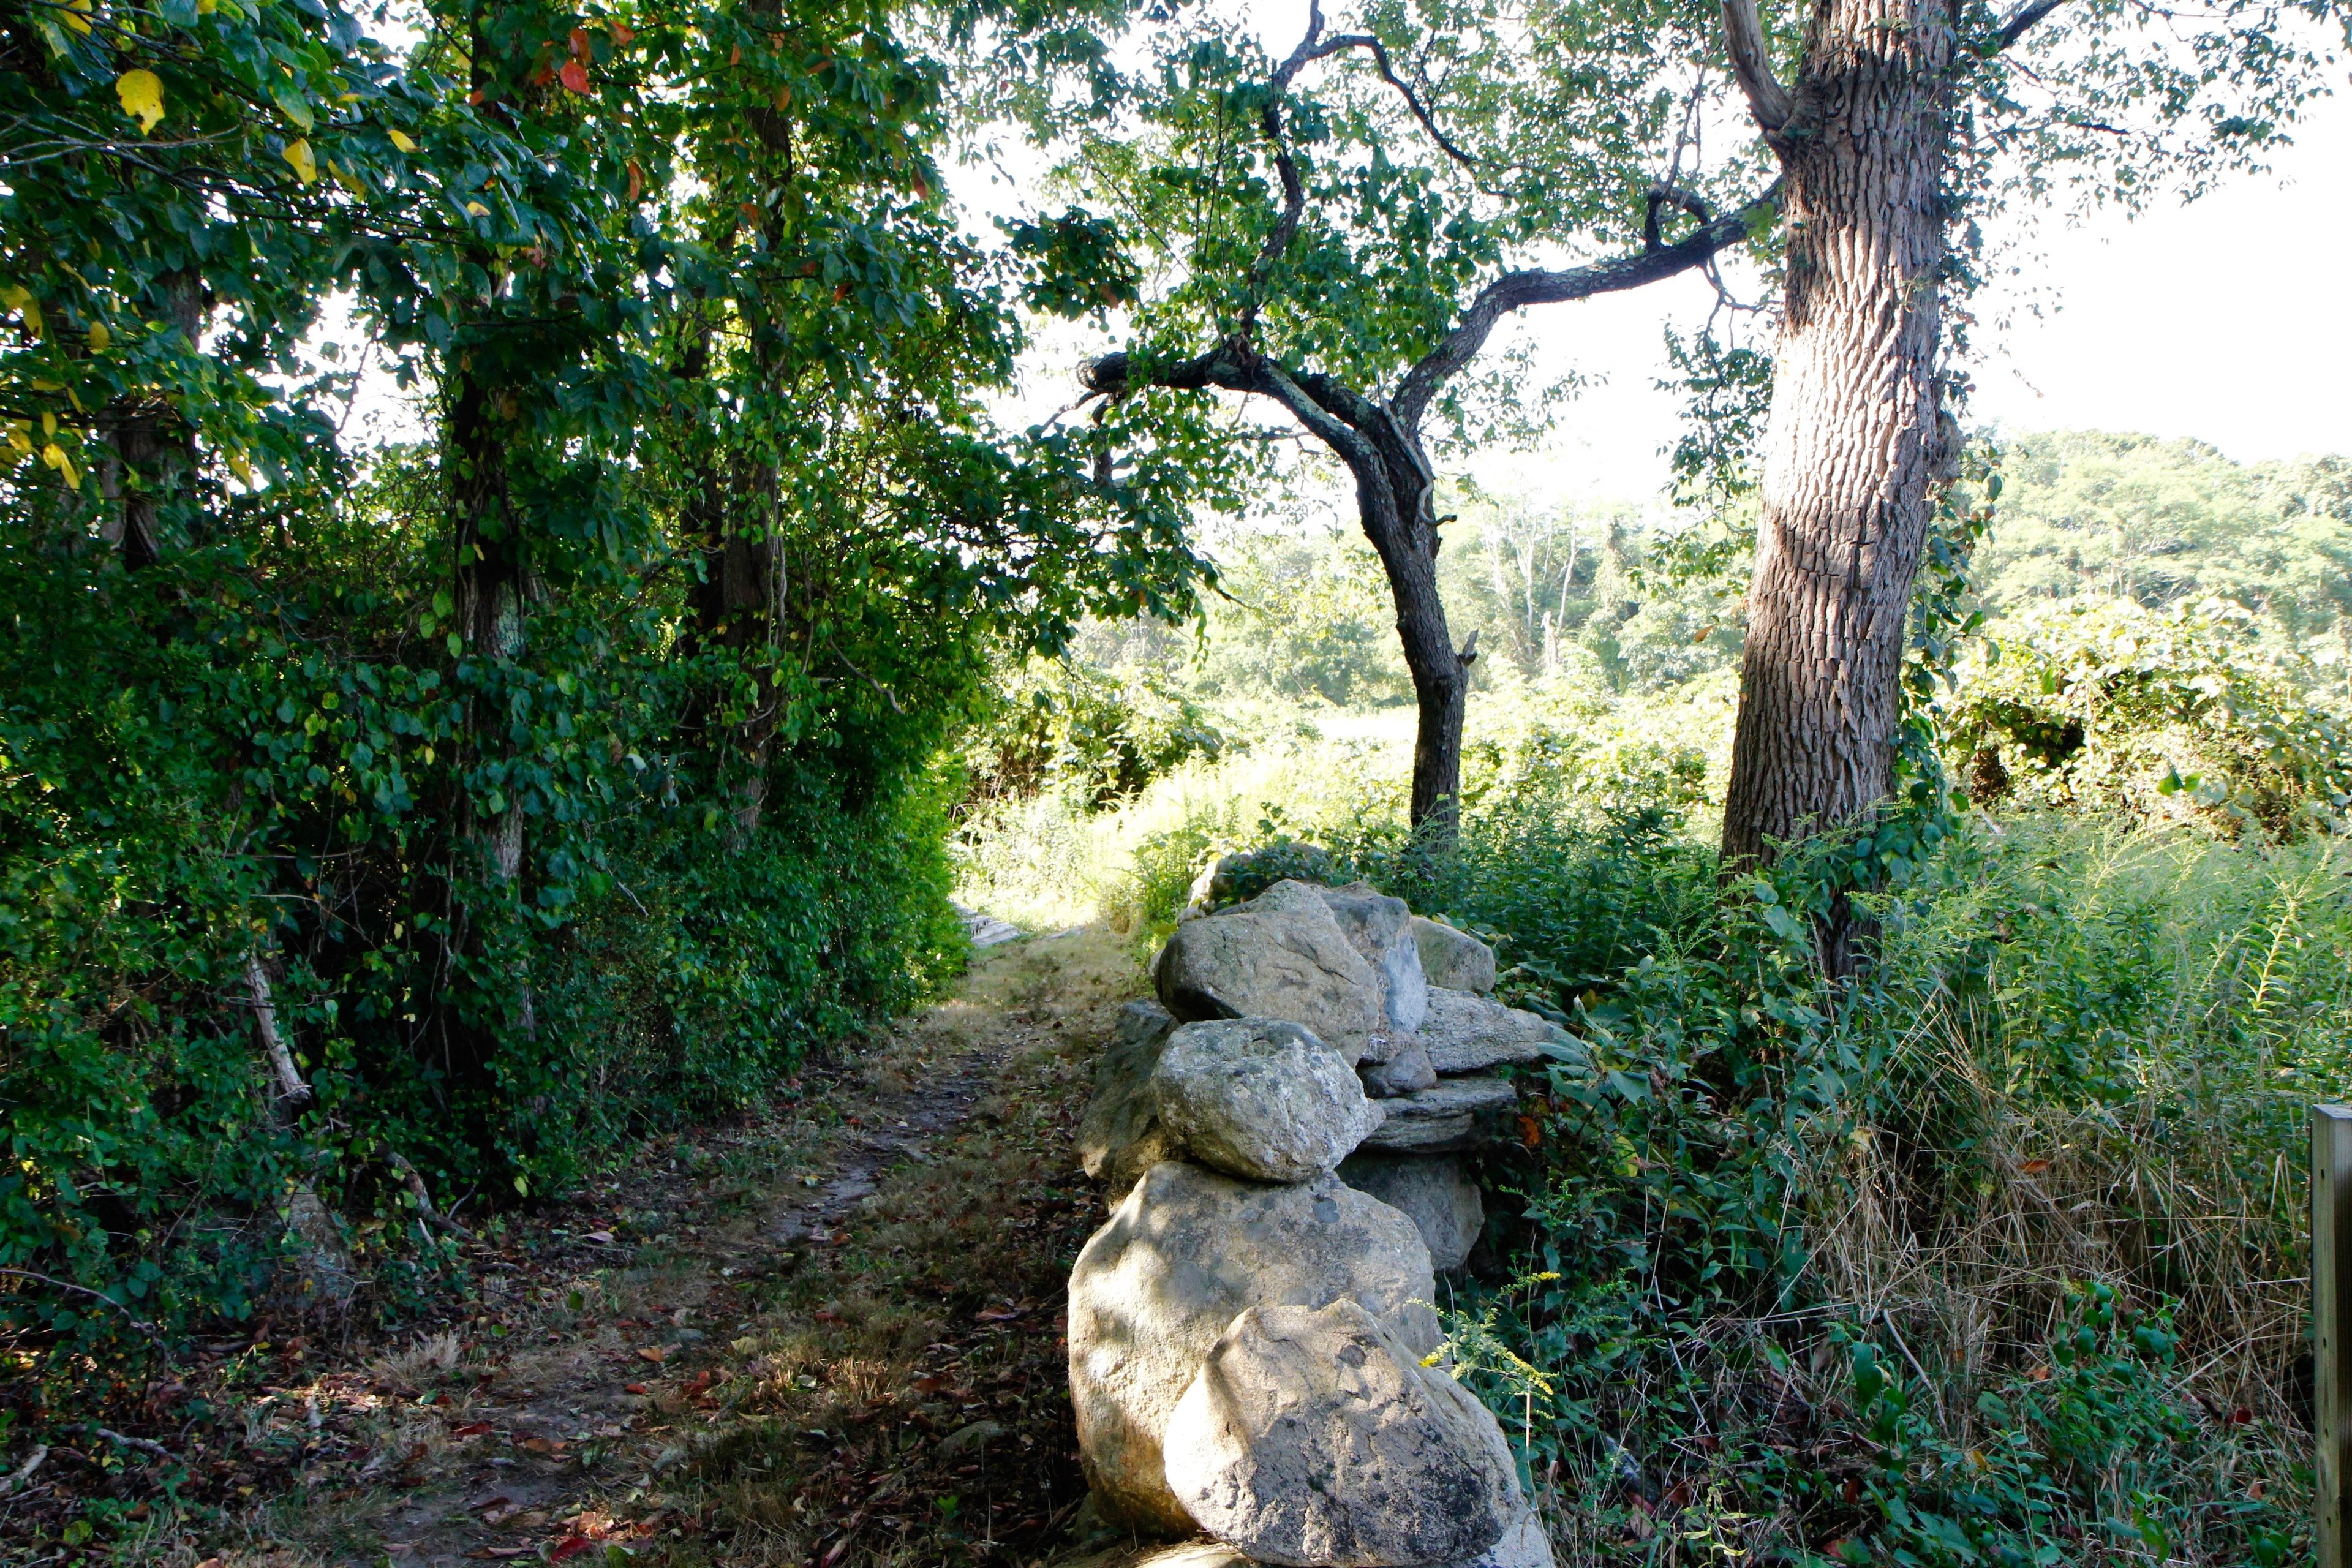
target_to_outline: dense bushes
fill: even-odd
[[[1881,900],[1881,960],[1851,994],[1823,986],[1811,959],[1805,865],[1794,859],[1718,904],[1712,858],[1637,814],[1574,833],[1549,822],[1481,824],[1452,863],[1362,856],[1356,866],[1502,940],[1508,992],[1570,1019],[1580,1044],[1532,1080],[1520,1151],[1489,1168],[1492,1186],[1524,1196],[1491,1233],[1495,1269],[1460,1314],[1482,1383],[1595,1555],[1640,1557],[1652,1532],[1852,1563],[2095,1563],[2149,1552],[2200,1563],[2287,1562],[2307,1480],[2302,1282],[2304,1117],[2352,1075],[2352,900],[2342,839],[2226,847],[2195,835],[2046,816],[1979,823],[1902,900]]]

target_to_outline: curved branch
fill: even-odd
[[[1765,34],[1756,0],[1720,0],[1727,47],[1732,71],[1748,99],[1754,120],[1767,133],[1780,131],[1794,114],[1794,100],[1773,74]]]
[[[1407,428],[1417,428],[1430,401],[1441,388],[1481,351],[1497,321],[1507,312],[1531,305],[1570,301],[1643,286],[1708,264],[1719,252],[1749,237],[1759,222],[1778,212],[1781,188],[1777,181],[1763,195],[1737,211],[1714,219],[1678,242],[1567,270],[1528,269],[1505,274],[1483,289],[1450,334],[1411,369],[1390,403],[1397,420]]]
[[[2030,0],[2021,4],[2001,26],[1995,38],[1995,52],[2006,51],[2035,26],[2060,8],[2065,0]]]
[[[1662,184],[1653,187],[1647,194],[1643,230],[1645,250],[1660,249],[1663,243],[1661,222],[1662,208],[1671,205],[1687,212],[1703,225],[1713,221],[1714,214],[1706,202],[1696,195],[1669,184]]]
[[[1403,98],[1411,110],[1439,148],[1462,166],[1475,173],[1479,169],[1479,161],[1455,144],[1437,124],[1433,113],[1414,89],[1395,72],[1386,45],[1374,35],[1354,34],[1333,37],[1318,51],[1318,56],[1352,47],[1367,49],[1373,57],[1381,78]]]

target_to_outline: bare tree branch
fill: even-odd
[[[1780,188],[1777,182],[1764,195],[1739,210],[1710,221],[1679,242],[1568,270],[1528,269],[1504,274],[1483,289],[1450,334],[1411,369],[1390,403],[1397,420],[1415,429],[1437,391],[1478,353],[1503,314],[1527,306],[1570,301],[1646,285],[1707,264],[1720,251],[1747,238],[1757,222],[1778,210]]]
[[[1370,34],[1351,34],[1333,37],[1318,51],[1318,55],[1337,52],[1345,48],[1363,48],[1372,55],[1381,78],[1400,93],[1417,120],[1442,151],[1464,167],[1475,173],[1479,171],[1479,161],[1454,142],[1435,122],[1433,113],[1416,91],[1395,71],[1384,42]]]
[[[1996,52],[2006,51],[2035,26],[2061,7],[2065,0],[2027,0],[2004,22],[1996,37]]]
[[[1767,133],[1782,130],[1794,113],[1794,100],[1772,72],[1765,34],[1756,0],[1721,0],[1727,53],[1733,72],[1747,97],[1756,121]]]

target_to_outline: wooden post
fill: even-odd
[[[2352,1105],[2317,1105],[2313,1110],[2311,1266],[2315,1363],[2314,1405],[2316,1454],[2315,1500],[2318,1568],[2352,1568],[2346,1553],[2352,1545]]]

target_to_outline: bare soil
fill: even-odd
[[[1118,1003],[1145,990],[1140,967],[1116,936],[1092,928],[985,951],[951,999],[757,1118],[644,1149],[622,1176],[469,1247],[470,1299],[393,1342],[333,1352],[315,1345],[246,1347],[250,1376],[223,1448],[185,1455],[196,1475],[216,1467],[231,1523],[160,1507],[118,1551],[173,1566],[353,1563],[442,1568],[514,1559],[691,1564],[1030,1564],[1053,1555],[1082,1496],[1064,1370],[1064,1285],[1077,1247],[1101,1217],[1101,1199],[1076,1172],[1069,1135]]]

